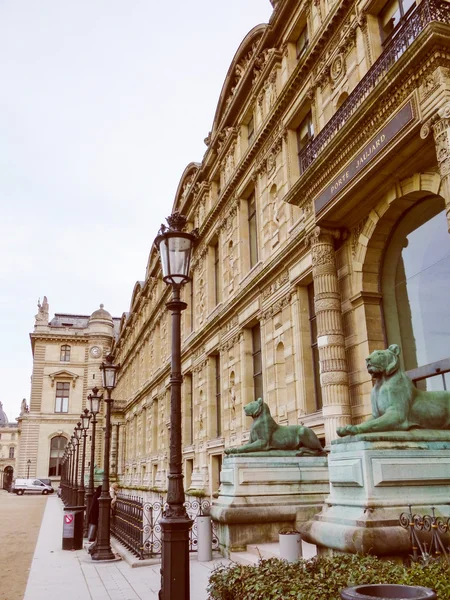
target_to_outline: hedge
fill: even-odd
[[[256,565],[220,565],[211,574],[208,587],[209,600],[340,600],[340,591],[347,587],[363,584],[388,583],[425,586],[435,590],[440,600],[450,600],[450,564],[444,561],[432,561],[425,565],[414,563],[409,567],[388,561],[384,561],[372,556],[363,556],[344,554],[331,557],[319,556],[307,561],[303,559],[293,564],[279,559],[262,560]]]

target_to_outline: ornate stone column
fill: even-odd
[[[324,423],[327,447],[337,436],[336,428],[351,423],[351,413],[348,382],[348,372],[345,351],[341,309],[341,302],[338,284],[334,244],[334,240],[339,238],[339,231],[316,227],[309,239],[312,249],[312,260],[317,326],[317,342],[319,351],[320,369],[320,378],[322,390]]]
[[[450,102],[444,105],[438,112],[438,119],[432,125],[436,150],[438,166],[442,181],[439,193],[444,197],[446,208],[446,212],[449,234],[450,232]],[[422,128],[421,137],[426,137],[426,129],[429,125],[425,124]]]

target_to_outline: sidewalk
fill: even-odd
[[[77,551],[65,551],[61,550],[62,538],[63,504],[56,495],[48,497],[28,580],[24,600],[48,600],[54,598],[63,598],[63,600],[157,600],[160,587],[160,563],[137,568],[133,568],[124,561],[109,563],[95,563],[84,549]],[[199,563],[194,555],[190,560],[191,574],[191,600],[207,600],[208,595],[206,591],[209,575],[214,566],[221,563],[230,563],[227,559],[218,558],[209,562]]]

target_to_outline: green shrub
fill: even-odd
[[[411,585],[418,585],[435,589],[439,599],[450,599],[450,564],[443,562],[433,562],[424,566],[417,564],[407,567],[392,562],[379,560],[375,557],[344,554],[330,558],[321,556],[307,561],[301,560],[296,563],[291,563],[278,559],[261,560],[256,566],[246,566],[235,564],[228,566],[220,566],[213,571],[210,577],[208,589],[209,600],[340,600],[339,592],[345,588],[363,584],[388,583]]]

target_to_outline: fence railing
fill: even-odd
[[[450,534],[450,518],[438,517],[435,514],[435,508],[431,507],[432,514],[421,515],[412,513],[412,507],[409,505],[409,513],[402,513],[400,516],[400,525],[410,533],[411,548],[412,552],[411,557],[414,562],[425,562],[431,558],[443,558],[450,562],[450,549],[447,545],[449,540],[446,534]]]
[[[300,174],[305,171],[337,132],[347,121],[393,65],[430,22],[435,21],[446,23],[450,23],[450,4],[445,0],[423,0],[398,28],[382,53],[341,106],[318,134],[304,148],[299,154]]]
[[[162,545],[160,520],[164,513],[165,503],[163,497],[157,502],[146,502],[140,497],[118,493],[111,521],[111,534],[141,559],[155,557],[161,554]],[[189,552],[197,552],[198,543],[197,516],[209,515],[210,505],[208,500],[200,500],[185,501],[186,510],[193,523],[189,536]],[[216,525],[212,521],[212,549],[218,549],[219,543],[216,533]]]

